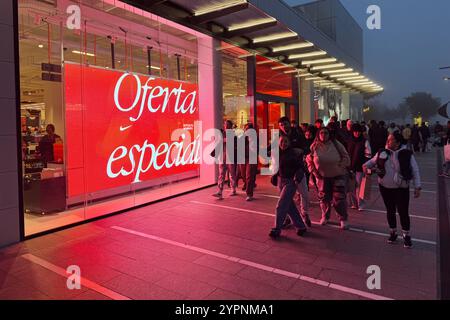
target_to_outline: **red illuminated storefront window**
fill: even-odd
[[[292,89],[293,82],[291,73],[285,73],[286,69],[272,69],[276,65],[273,63],[268,63],[262,64],[260,63],[269,60],[261,56],[257,56],[256,77],[256,89],[257,93],[287,98],[292,98],[293,94],[293,87]]]

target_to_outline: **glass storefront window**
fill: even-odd
[[[214,183],[214,167],[202,164],[197,157],[201,152],[197,127],[201,121],[203,131],[213,127],[214,115],[213,94],[208,89],[213,80],[212,41],[210,37],[132,7],[118,0],[84,0],[80,1],[60,0],[19,0],[19,25],[22,139],[24,183],[25,235],[29,235],[129,208]],[[70,29],[67,24],[66,8],[70,5],[79,5],[82,13],[80,29]],[[191,137],[183,140],[181,133]],[[201,69],[203,77],[198,76]]]
[[[254,123],[253,109],[251,107],[251,102],[253,97],[248,95],[247,72],[247,62],[246,58],[239,58],[248,52],[236,47],[233,47],[222,50],[222,72],[223,94],[224,119],[231,120],[238,129],[243,129],[245,124],[248,122]],[[230,46],[222,42],[222,46]]]

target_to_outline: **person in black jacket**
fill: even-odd
[[[281,136],[287,136],[289,139],[291,147],[297,150],[297,152],[304,154],[307,147],[307,142],[303,131],[299,130],[294,130],[290,125],[289,118],[285,117],[279,118],[279,127]],[[296,185],[299,196],[297,202],[301,209],[301,213],[302,217],[308,226],[311,226],[311,221],[309,215],[309,195],[306,176],[304,173],[302,179],[298,176],[299,179],[296,181]],[[299,169],[300,169],[303,173],[307,171],[305,170],[303,158],[302,157]],[[285,227],[289,226],[291,222],[290,219],[286,219]]]
[[[413,147],[413,151],[415,152],[419,152],[420,150],[420,141],[421,141],[419,128],[418,127],[417,125],[414,125],[412,129],[411,138],[411,142]]]
[[[425,153],[426,151],[428,141],[431,136],[431,134],[428,126],[424,123],[423,122],[419,130],[421,138],[421,145],[422,153]]]
[[[369,136],[370,145],[372,153],[373,157],[377,152],[385,147],[388,135],[388,131],[385,127],[385,123],[384,121],[380,121],[377,125],[376,122],[370,129],[368,134]]]
[[[278,122],[280,131],[280,135],[284,135],[288,137],[292,148],[297,148],[303,150],[304,150],[306,144],[306,140],[303,131],[292,128],[291,123],[288,117],[281,117]]]
[[[54,161],[54,151],[53,147],[55,143],[60,142],[62,141],[60,136],[55,133],[55,126],[52,124],[48,124],[46,128],[46,132],[47,134],[43,137],[42,138],[39,143],[39,151],[41,155],[42,159],[45,162],[46,166],[48,162]]]
[[[359,197],[361,183],[364,176],[362,165],[370,159],[372,154],[369,143],[362,135],[363,129],[360,124],[354,123],[351,128],[352,136],[350,140],[348,140],[347,147],[347,151],[350,157],[350,166],[349,168],[352,179],[355,185],[350,187],[347,194],[348,204],[353,209],[357,209],[360,211],[364,211],[364,200]]]
[[[303,158],[302,152],[292,147],[289,138],[285,135],[281,135],[279,141],[279,159],[273,159],[272,164],[275,168],[276,173],[274,178],[277,180],[277,185],[280,192],[280,196],[276,208],[276,214],[275,227],[270,231],[269,236],[273,238],[277,238],[281,235],[281,231],[287,215],[289,216],[297,230],[297,235],[303,236],[307,229],[294,202],[293,198],[297,189],[296,184],[297,176],[301,175],[299,171]],[[304,174],[299,178],[303,179]]]

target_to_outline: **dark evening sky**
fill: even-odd
[[[439,70],[439,67],[450,66],[450,0],[341,0],[341,2],[363,29],[364,35],[364,54],[365,74],[385,88],[385,92],[379,99],[391,107],[398,105],[404,97],[415,91],[425,91],[430,93],[446,102],[450,100],[450,81],[444,81],[443,76],[450,76],[450,70]],[[369,30],[366,25],[366,21],[369,16],[366,12],[369,5],[378,5],[381,9],[381,30]],[[311,2],[311,0],[284,0],[290,5],[296,5]]]

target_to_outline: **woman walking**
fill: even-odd
[[[399,132],[395,132],[388,137],[385,150],[378,151],[377,155],[363,165],[363,169],[366,173],[368,169],[375,168],[379,176],[378,180],[381,195],[385,204],[387,212],[387,218],[390,229],[389,243],[395,243],[397,239],[397,227],[396,212],[398,211],[403,232],[404,248],[412,248],[412,243],[410,235],[410,218],[409,213],[410,189],[410,181],[414,181],[414,198],[420,197],[421,185],[419,170],[417,163],[412,152],[406,148],[403,136]]]
[[[321,225],[326,225],[330,218],[332,204],[335,209],[340,219],[340,227],[344,230],[348,229],[348,221],[346,194],[346,188],[348,176],[348,167],[350,163],[349,155],[342,144],[336,140],[330,137],[330,131],[326,128],[321,128],[317,136],[315,141],[311,147],[311,152],[307,158],[308,171],[315,176],[318,188],[318,196],[322,213]]]
[[[285,135],[281,135],[279,141],[279,158],[277,162],[274,158],[272,165],[277,172],[271,179],[276,183],[280,192],[280,196],[276,208],[276,214],[275,227],[270,231],[269,236],[273,238],[278,238],[281,234],[282,228],[287,215],[289,216],[294,225],[297,229],[297,235],[303,236],[307,229],[293,200],[295,194],[297,190],[296,181],[296,176],[300,174],[302,179],[304,178],[304,174],[302,175],[299,170],[301,165],[302,157],[302,152],[299,152],[299,149],[293,148],[292,149],[289,138]]]

